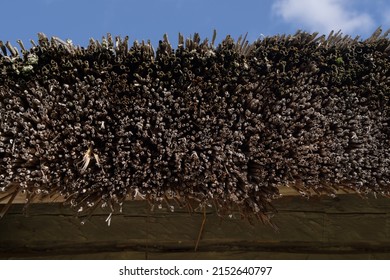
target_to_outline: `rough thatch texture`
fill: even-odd
[[[25,192],[29,201],[45,195],[61,195],[80,212],[90,211],[99,206],[108,206],[111,212],[127,198],[144,198],[156,205],[168,203],[173,206],[172,197],[180,206],[191,200],[199,201],[200,205],[213,205],[223,213],[239,208],[245,216],[253,213],[266,221],[271,200],[279,196],[278,185],[289,185],[308,195],[314,192],[331,194],[337,189],[347,189],[363,194],[371,192],[388,195],[390,190],[389,102],[390,90],[390,45],[388,34],[378,30],[365,41],[332,33],[328,37],[299,32],[294,35],[267,37],[250,44],[244,38],[236,41],[229,37],[217,46],[206,40],[202,42],[197,34],[186,40],[179,34],[179,46],[174,50],[165,35],[155,52],[149,42],[135,43],[129,47],[127,38],[113,38],[109,35],[100,42],[91,39],[88,48],[76,47],[71,43],[39,34],[39,44],[26,51],[20,41],[20,52],[9,43],[1,43],[0,68],[0,188],[10,203],[17,192]]]

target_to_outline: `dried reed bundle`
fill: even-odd
[[[40,32],[38,43],[27,51],[20,40],[20,49],[0,41],[0,177],[1,199],[9,202],[0,215],[5,213],[17,193],[24,192],[28,202],[46,196],[63,196],[78,212],[91,213],[98,206],[108,206],[111,213],[126,199],[146,199],[154,205],[167,204],[173,210],[175,200],[180,207],[196,200],[201,207],[213,204],[222,215],[239,209],[244,217],[254,215],[267,222],[271,201],[279,196],[278,185],[290,185],[305,195],[316,193],[333,193],[340,188],[362,194],[375,193],[389,196],[390,186],[389,111],[390,81],[390,42],[387,33],[379,29],[365,41],[332,32],[328,37],[298,31],[295,35],[266,37],[250,44],[245,37],[234,41],[229,35],[216,47],[214,41],[201,40],[198,34],[186,40],[180,34],[178,47],[174,50],[165,35],[155,52],[150,42],[134,43],[130,47],[128,38],[113,37],[109,34],[100,41],[92,39],[86,49],[55,37],[50,39]]]

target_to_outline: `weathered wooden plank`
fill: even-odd
[[[32,203],[47,203],[60,202],[58,203],[64,202],[64,197],[62,196],[53,196],[49,197],[43,197],[39,198],[39,197],[32,201]],[[279,191],[282,196],[301,196],[301,194],[293,188],[286,186],[279,186]],[[21,193],[18,193],[13,201],[14,204],[22,204],[26,202],[26,195]],[[335,193],[341,195],[346,194],[344,191],[338,191]],[[0,201],[0,204],[6,204],[7,200],[3,200],[5,201]]]
[[[276,200],[272,203],[279,212],[290,211],[306,211],[315,212],[338,213],[350,212],[359,213],[385,213],[389,211],[390,207],[390,199],[382,196],[375,197],[371,195],[366,198],[363,198],[354,194],[340,194],[335,197],[323,196],[314,196],[310,198],[285,196],[281,199]]]
[[[81,225],[82,217],[77,218],[74,212],[57,204],[30,204],[27,218],[22,213],[23,205],[14,205],[6,216],[0,220],[0,258],[132,258],[136,259],[153,258],[179,258],[183,259],[200,258],[297,258],[301,259],[342,258],[352,259],[385,258],[390,257],[390,240],[389,236],[390,218],[390,201],[384,198],[372,199],[362,199],[353,195],[344,195],[337,198],[323,198],[306,200],[300,197],[286,197],[274,202],[279,211],[272,219],[280,229],[276,231],[271,227],[258,223],[251,224],[246,220],[241,220],[238,213],[231,218],[220,218],[213,209],[207,209],[206,221],[198,252],[193,252],[204,214],[197,212],[190,215],[186,209],[177,209],[173,214],[164,209],[150,212],[150,206],[144,201],[125,202],[122,213],[114,214],[109,228],[105,221],[108,215],[107,211],[98,209],[86,224]]]
[[[272,252],[259,252],[237,251],[213,252],[155,252],[124,251],[120,252],[104,252],[81,254],[69,256],[70,255],[60,255],[50,256],[51,258],[60,259],[74,259],[83,260],[87,259],[92,260],[103,260],[120,259],[127,260],[131,259],[146,260],[167,260],[178,259],[185,260],[192,259],[196,260],[213,259],[219,260],[240,259],[262,260],[273,259],[284,259],[288,260],[292,259],[311,260],[337,260],[341,259],[358,260],[380,259],[387,260],[390,258],[390,253],[372,253],[350,254],[322,254],[300,253]],[[28,258],[32,259],[48,259],[48,256],[35,256]],[[13,259],[18,259],[18,257],[13,257]]]

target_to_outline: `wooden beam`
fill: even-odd
[[[61,203],[65,201],[63,197],[62,196],[58,196],[56,197],[51,197],[37,198],[33,201],[30,203],[51,203],[56,202]],[[279,188],[280,193],[283,197],[286,196],[302,196],[298,191],[291,187],[286,186],[282,186],[280,187]],[[17,195],[13,201],[14,204],[21,204],[26,202],[26,195],[21,193]],[[334,193],[338,195],[346,194],[346,192],[342,191],[338,191]],[[0,204],[6,204],[8,200],[2,200],[4,201],[0,201]],[[134,200],[139,200],[139,198],[138,198]],[[129,199],[127,200],[131,200],[133,199]]]
[[[207,208],[204,231],[200,240],[198,251],[193,252],[203,218],[203,212],[199,211],[191,214],[185,209],[178,209],[172,213],[167,208],[151,210],[147,201],[130,201],[123,204],[123,213],[114,213],[109,227],[106,221],[110,211],[106,209],[97,209],[96,213],[82,226],[81,222],[85,217],[78,217],[75,212],[57,203],[31,204],[24,214],[23,205],[13,205],[8,213],[0,222],[0,258],[46,259],[225,259],[390,259],[390,200],[382,197],[365,199],[361,199],[355,195],[346,194],[333,198],[325,196],[308,198],[296,196],[287,196],[274,201],[277,210],[272,221],[278,226],[276,230],[255,220],[251,223],[241,218],[238,212],[230,217],[219,217],[213,208]]]

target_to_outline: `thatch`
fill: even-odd
[[[267,221],[271,201],[279,196],[278,186],[289,185],[304,194],[323,193],[331,194],[340,188],[362,194],[372,193],[390,195],[389,103],[390,89],[390,43],[387,31],[384,35],[379,28],[370,38],[363,40],[332,32],[328,37],[301,32],[291,35],[267,37],[250,44],[244,37],[234,41],[229,35],[216,47],[213,40],[201,41],[198,34],[186,40],[179,34],[179,45],[174,50],[165,35],[155,52],[151,43],[136,43],[128,47],[128,38],[113,38],[109,35],[101,41],[91,39],[88,48],[74,46],[71,42],[39,34],[39,43],[27,51],[19,40],[20,50],[1,41],[0,68],[0,186],[4,200],[11,202],[17,193],[24,192],[29,202],[44,196],[63,196],[78,212],[93,211],[96,207],[108,206],[111,213],[126,199],[146,199],[154,205],[168,204],[174,211],[174,205],[184,206],[190,201],[197,201],[201,207],[212,204],[223,215],[239,208],[244,217],[252,214]]]

